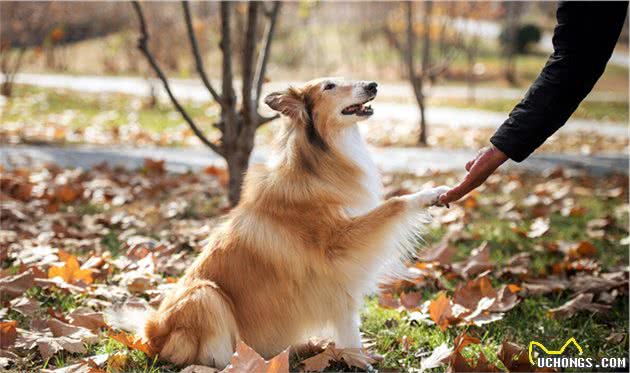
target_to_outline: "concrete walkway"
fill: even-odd
[[[225,166],[224,160],[214,152],[204,148],[144,148],[85,146],[70,147],[17,145],[0,147],[0,164],[6,167],[30,164],[54,163],[63,167],[73,167],[90,168],[101,163],[133,169],[141,167],[145,158],[161,159],[165,160],[167,169],[172,172],[198,171],[210,165]],[[452,150],[417,148],[404,148],[389,147],[371,149],[376,163],[383,173],[392,173],[401,172],[405,173],[422,174],[428,171],[463,171],[465,163],[474,156],[474,152],[466,150]],[[586,172],[594,176],[616,173],[628,174],[629,163],[627,155],[621,154],[602,156],[589,156],[557,154],[538,154],[519,164],[509,161],[507,167],[539,172],[558,167]],[[269,147],[257,147],[252,157],[252,163],[266,162],[269,155]]]

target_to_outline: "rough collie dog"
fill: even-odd
[[[180,280],[175,290],[168,294],[157,310],[140,319],[128,318],[124,322],[137,326],[160,357],[177,364],[199,363],[222,368],[228,364],[237,342],[242,340],[267,359],[289,347],[306,342],[310,336],[329,337],[341,348],[361,348],[359,310],[364,296],[384,277],[398,275],[402,264],[414,250],[414,238],[422,226],[425,207],[436,203],[446,187],[435,188],[381,202],[381,182],[378,172],[358,131],[357,123],[373,114],[372,108],[365,104],[376,98],[377,83],[326,78],[312,81],[301,88],[292,88],[268,95],[264,103],[289,118],[275,157],[268,165],[252,166],[247,173],[242,190],[242,199],[212,236],[208,245]]]

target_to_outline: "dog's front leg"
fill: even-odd
[[[339,317],[334,322],[334,327],[335,335],[334,340],[338,348],[362,348],[361,335],[359,330],[360,320],[358,311],[354,310],[337,316]]]
[[[419,192],[389,199],[366,214],[352,218],[349,223],[342,227],[337,239],[337,244],[332,248],[342,251],[348,249],[355,251],[363,247],[368,248],[373,247],[372,243],[380,237],[385,238],[395,225],[405,220],[407,215],[415,213],[430,205],[434,205],[438,203],[439,196],[451,188],[444,186],[439,187],[423,190]]]

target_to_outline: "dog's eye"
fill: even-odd
[[[329,90],[334,88],[337,86],[333,83],[329,83],[325,85],[324,90],[325,92],[325,90]]]

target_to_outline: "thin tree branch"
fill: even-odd
[[[235,115],[234,107],[236,106],[236,99],[233,86],[233,77],[231,55],[232,57],[231,40],[231,9],[233,5],[230,1],[223,1],[220,3],[221,25],[221,31],[222,37],[220,43],[220,48],[223,56],[222,65],[222,98],[226,108],[222,112],[222,122],[224,122],[223,132],[226,136],[226,140],[230,142],[236,137],[235,134],[238,133],[238,124],[234,117]]]
[[[158,77],[161,81],[171,101],[195,134],[203,143],[219,154],[223,155],[222,147],[208,140],[172,93],[170,86],[166,77],[148,48],[148,44],[149,36],[143,12],[141,7],[138,1],[132,1],[132,4],[139,20],[140,36],[138,40],[138,47],[146,58]]]
[[[195,61],[197,71],[203,83],[212,96],[214,100],[222,106],[223,106],[222,98],[213,87],[206,74],[203,62],[201,57],[197,40],[194,30],[188,1],[182,1],[182,4],[187,31]]]
[[[417,98],[420,99],[423,95],[422,90],[419,85],[420,83],[421,77],[416,74],[414,63],[414,50],[416,41],[415,38],[415,33],[413,29],[414,10],[412,1],[407,1],[406,4],[407,9],[406,11],[407,15],[406,40],[407,38],[406,59],[409,78]]]
[[[274,35],[275,28],[281,5],[281,1],[274,1],[271,11],[264,10],[268,18],[268,22],[266,26],[265,33],[263,39],[263,44],[258,59],[256,73],[255,77],[256,91],[254,98],[254,103],[257,104],[260,99],[262,88],[264,82],[267,64]]]
[[[258,128],[269,122],[270,122],[280,117],[280,115],[278,114],[276,114],[270,117],[265,117],[261,115],[258,115],[258,116],[257,123],[258,121],[257,128]]]
[[[247,24],[245,32],[245,40],[243,48],[241,65],[242,71],[242,111],[245,124],[251,124],[255,129],[257,126],[255,112],[255,106],[253,102],[253,71],[254,57],[256,50],[256,30],[258,18],[258,12],[260,3],[256,1],[249,2],[248,11]]]

